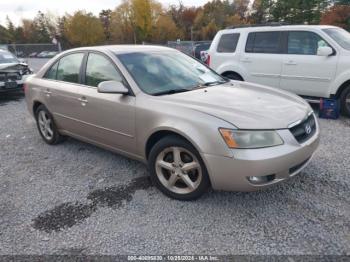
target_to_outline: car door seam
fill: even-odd
[[[100,126],[85,122],[85,121],[80,120],[66,116],[63,115],[59,113],[55,113],[55,115],[65,118],[81,123],[91,126],[108,131],[114,133],[125,136],[130,138],[134,138],[134,136],[132,135],[127,134],[113,130],[111,130],[111,129]]]

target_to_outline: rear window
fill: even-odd
[[[217,49],[217,52],[222,53],[233,53],[237,50],[236,49],[240,34],[236,33],[232,33],[234,34],[223,34],[220,39]]]
[[[282,52],[281,39],[281,33],[277,31],[274,31],[270,32],[261,32],[249,33],[246,45],[246,47],[245,51],[248,53],[280,53]]]

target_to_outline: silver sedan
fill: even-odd
[[[144,162],[148,164],[152,181],[162,192],[171,197],[182,200],[188,200],[198,198],[210,187],[217,190],[251,191],[261,189],[296,175],[309,163],[319,143],[319,129],[317,121],[311,108],[303,99],[287,92],[259,85],[227,80],[196,60],[178,51],[164,47],[142,46],[104,46],[74,49],[64,52],[50,61],[34,76],[30,77],[25,86],[26,99],[29,110],[36,120],[39,132],[45,142],[52,145],[61,142],[67,135]]]

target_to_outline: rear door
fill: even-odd
[[[80,134],[86,138],[95,142],[112,147],[121,151],[131,153],[135,152],[135,98],[132,94],[128,95],[99,93],[97,89],[98,84],[102,82],[111,80],[120,81],[127,85],[122,75],[114,63],[109,57],[102,53],[96,52],[90,52],[84,64],[84,85],[79,88],[80,100],[79,116],[82,126]]]
[[[282,68],[282,59],[283,45],[281,32],[277,31],[265,31],[263,32],[250,32],[247,37],[246,47],[240,59],[240,62],[247,72],[248,76],[245,80],[251,82],[270,86],[278,88],[280,83],[280,79]]]
[[[326,57],[317,55],[317,49],[322,46],[330,46],[321,36],[313,32],[307,31],[292,31],[286,32],[287,42],[287,49],[286,53],[283,57],[283,66],[281,80],[281,88],[300,95],[322,97],[326,97],[328,94],[329,87],[335,76],[337,67],[337,60],[338,58],[336,54]]]
[[[81,74],[80,74],[82,62],[85,54],[82,52],[67,54],[54,64],[46,73],[43,78],[43,90],[45,97],[47,106],[49,110],[54,116],[55,122],[60,129],[75,133],[79,132],[80,126],[79,122],[77,119],[77,113],[80,105],[78,100],[79,94],[78,95]]]

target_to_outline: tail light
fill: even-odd
[[[209,54],[207,54],[207,59],[206,57],[205,64],[209,66],[210,66],[211,58]]]

